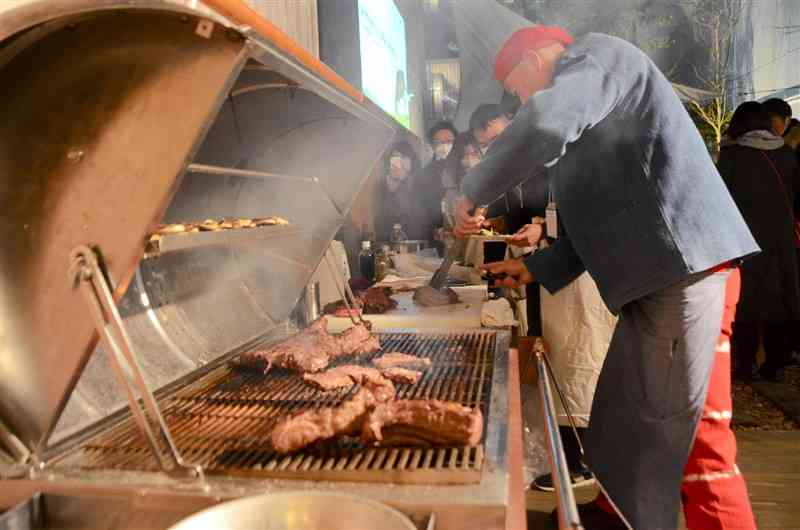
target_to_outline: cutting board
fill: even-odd
[[[487,285],[453,287],[462,303],[438,307],[422,307],[413,302],[413,292],[404,292],[391,295],[398,303],[398,307],[382,315],[366,315],[363,317],[373,323],[373,330],[398,329],[428,329],[435,328],[460,329],[477,328],[481,327],[481,310],[484,301],[488,299]],[[339,332],[350,327],[352,323],[350,319],[329,316],[328,329],[333,332]]]

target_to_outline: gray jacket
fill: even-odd
[[[552,87],[535,94],[524,104],[510,126],[493,143],[486,157],[463,178],[462,192],[477,204],[485,204],[519,183],[512,175],[529,175],[533,169],[558,165],[551,184],[560,219],[570,237],[563,237],[545,251],[535,253],[525,261],[534,278],[554,293],[588,269],[609,308],[616,313],[628,302],[669,286],[692,274],[759,251],[757,245],[719,175],[696,128],[667,79],[643,52],[621,39],[592,33],[577,40],[559,60]]]

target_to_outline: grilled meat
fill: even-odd
[[[242,362],[246,364],[263,365],[265,373],[273,365],[302,372],[319,372],[327,367],[331,359],[339,354],[341,348],[339,339],[327,332],[327,320],[323,316],[306,329],[282,342],[267,349],[253,351],[242,355]]]
[[[348,309],[340,299],[339,301],[328,303],[323,309],[323,313],[329,315],[339,318],[344,318],[357,317],[362,314],[362,309],[359,307],[353,307],[352,309]]]
[[[369,442],[435,445],[462,445],[475,446],[481,441],[483,422],[482,414],[478,408],[473,409],[457,403],[432,400],[399,400],[379,404],[369,413],[363,425],[362,438]]]
[[[339,406],[307,411],[283,420],[276,425],[271,434],[271,442],[276,451],[283,454],[295,451],[317,442],[344,435],[354,435],[362,431],[362,425],[369,411],[377,405],[394,398],[394,388],[388,380],[372,381],[368,376],[363,379],[362,386],[353,397]]]
[[[221,220],[207,219],[200,223],[176,223],[159,225],[154,232],[148,239],[152,240],[158,236],[199,232],[216,231],[232,229],[254,228],[264,226],[285,226],[290,224],[286,219],[276,216],[265,218],[255,218],[225,219]]]
[[[366,326],[356,324],[339,335],[339,352],[334,357],[345,355],[361,355],[371,353],[379,350],[381,346],[378,337],[372,334]]]
[[[380,371],[382,375],[394,383],[414,385],[419,381],[422,376],[422,372],[399,367],[391,367]]]
[[[343,365],[318,373],[307,373],[303,375],[303,380],[311,386],[319,390],[327,392],[350,387],[358,383],[365,381],[379,382],[381,377],[398,384],[416,384],[422,376],[421,372],[398,367],[379,370],[375,368],[356,365]]]
[[[332,360],[344,355],[359,355],[380,350],[380,343],[378,337],[371,334],[369,330],[363,325],[354,326],[339,335],[331,335],[327,330],[327,318],[323,317],[313,323],[306,329],[278,344],[265,349],[248,352],[240,357],[240,365],[258,367],[266,373],[273,365],[286,369],[296,370],[303,373],[315,373],[326,369]]]
[[[365,314],[382,314],[398,306],[398,302],[390,296],[392,292],[391,288],[387,287],[372,287],[357,292],[355,296],[356,300],[352,304],[353,310],[357,310]],[[324,313],[339,316],[348,317],[348,308],[341,299],[328,304],[323,308]]]
[[[303,375],[304,381],[316,388],[323,391],[330,391],[342,388],[347,388],[361,381],[366,378],[372,377],[374,379],[381,377],[381,373],[375,368],[352,365],[342,365],[319,373]]]
[[[414,302],[419,305],[426,307],[434,307],[455,304],[459,302],[458,294],[453,289],[449,288],[436,289],[426,285],[415,290],[413,297]]]
[[[367,403],[374,399],[369,390],[362,388],[349,400],[337,407],[326,408],[302,412],[298,415],[281,421],[273,430],[271,436],[271,442],[276,451],[280,453],[287,453],[295,451],[314,443],[342,435],[351,435],[357,432],[367,412]]]
[[[416,368],[428,368],[431,364],[430,359],[418,357],[410,354],[398,352],[391,352],[385,354],[378,358],[372,360],[372,363],[380,369],[383,370],[396,367],[413,369]]]
[[[161,235],[170,235],[174,234],[183,233],[189,229],[186,224],[182,224],[176,223],[177,224],[161,225],[156,229],[156,234]]]
[[[390,296],[392,292],[391,288],[387,287],[372,287],[358,294],[362,303],[365,314],[382,314],[398,306],[398,302]]]
[[[345,365],[317,374],[304,374],[304,381],[324,391],[348,387],[353,384],[362,385],[352,397],[338,406],[306,411],[283,420],[274,428],[271,436],[273,447],[280,453],[293,452],[312,444],[339,436],[352,436],[360,433],[364,442],[391,445],[439,446],[444,445],[478,445],[482,435],[483,423],[481,411],[457,403],[432,400],[395,400],[396,392],[392,381],[413,384],[419,381],[422,373],[395,366],[382,370],[354,365]],[[395,360],[420,362],[418,357],[394,353]]]

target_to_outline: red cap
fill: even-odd
[[[502,83],[512,70],[521,62],[524,52],[543,48],[555,43],[559,43],[565,46],[572,44],[573,39],[563,28],[554,26],[533,26],[518,30],[509,38],[498,53],[495,62],[495,78]]]

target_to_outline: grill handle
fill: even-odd
[[[578,512],[574,495],[570,481],[570,477],[562,442],[559,432],[555,407],[551,391],[551,386],[543,352],[537,348],[535,352],[539,381],[539,389],[548,455],[557,500],[558,530],[583,530]]]

